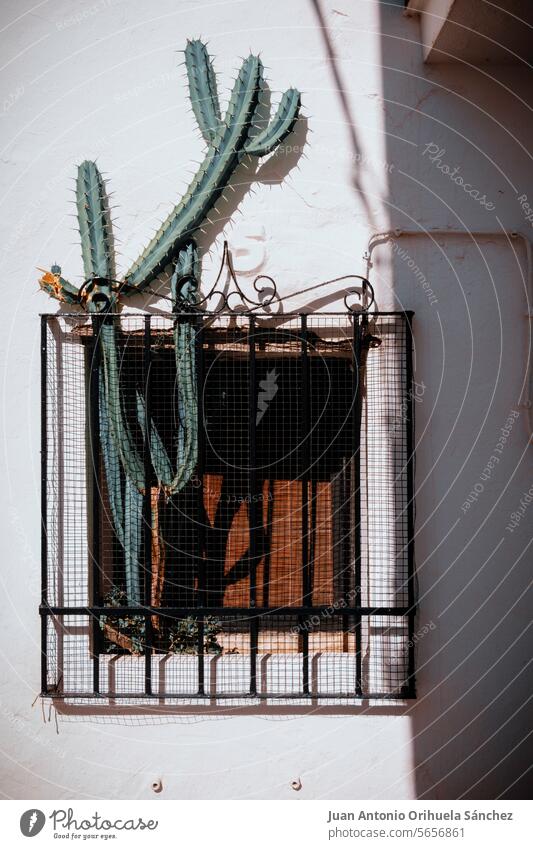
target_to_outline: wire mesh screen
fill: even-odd
[[[43,594],[42,601],[42,694],[65,698],[146,698],[198,702],[206,699],[341,700],[414,697],[411,328],[408,313],[272,315],[194,312],[170,316],[44,316],[42,327]]]

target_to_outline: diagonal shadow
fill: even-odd
[[[362,160],[362,151],[351,106],[346,93],[349,88],[344,81],[340,70],[338,57],[336,53],[327,23],[322,10],[320,0],[309,0],[314,11],[322,38],[330,70],[334,80],[336,93],[339,99],[345,119],[355,163]],[[374,217],[361,182],[357,165],[354,165],[352,175],[353,185],[363,205],[369,223],[374,224]]]

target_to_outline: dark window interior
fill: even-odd
[[[152,604],[194,608],[199,602],[199,587],[203,573],[204,603],[214,607],[248,607],[250,595],[250,505],[253,500],[257,526],[256,541],[257,607],[304,605],[302,578],[302,536],[305,522],[308,531],[311,604],[329,604],[350,590],[349,567],[350,525],[350,463],[353,435],[353,368],[350,345],[332,355],[310,341],[306,377],[303,373],[300,336],[270,333],[266,345],[260,335],[256,344],[253,401],[250,406],[250,372],[248,340],[241,337],[228,351],[227,334],[221,346],[214,331],[196,354],[202,358],[199,437],[203,446],[201,471],[159,511],[164,494],[158,493],[156,477],[152,480],[153,517],[152,574],[157,576]],[[178,412],[174,350],[163,338],[152,350],[152,417],[170,458],[175,456]],[[135,416],[135,391],[142,388],[142,344],[130,335],[122,340],[121,381],[129,423],[142,451],[142,435]],[[124,554],[113,533],[109,510],[104,509],[104,533],[103,595],[112,587],[124,587]],[[249,421],[255,417],[254,495],[251,495]],[[306,413],[303,384],[308,386]],[[105,495],[105,475],[101,474],[102,486]]]

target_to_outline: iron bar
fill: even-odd
[[[306,607],[289,605],[273,607],[259,607],[252,609],[248,607],[236,606],[198,607],[194,608],[170,606],[166,607],[142,606],[103,606],[99,605],[79,606],[42,605],[39,611],[44,615],[53,615],[124,616],[129,613],[133,615],[153,615],[159,612],[161,615],[182,618],[192,615],[215,616],[240,616],[248,614],[252,617],[257,613],[258,617],[267,616],[294,616],[317,615],[327,617],[334,615],[389,616],[403,616],[408,614],[410,608],[406,606],[360,607],[349,606],[319,605]]]
[[[196,554],[197,584],[196,602],[197,606],[205,607],[207,602],[206,583],[205,521],[204,516],[205,512],[203,476],[204,472],[205,441],[203,416],[204,370],[203,332],[203,320],[200,314],[196,320],[195,348],[196,352],[196,394],[198,405],[198,427],[197,431],[198,447],[196,475],[200,484],[196,489],[196,533],[197,547]],[[204,618],[201,614],[198,620],[198,643],[197,647],[198,661],[198,695],[202,697],[205,693],[204,642]]]
[[[299,468],[299,475],[301,482],[302,501],[301,524],[302,566],[302,598],[305,607],[310,604],[312,593],[310,567],[309,490],[311,459],[311,390],[309,368],[307,328],[307,314],[301,314],[300,319],[301,349],[301,378],[302,382],[301,391],[301,429],[300,434],[301,462],[304,466]],[[307,629],[303,629],[301,636],[303,693],[309,693],[309,634]]]
[[[356,686],[356,692],[358,696],[362,696],[362,638],[361,613],[356,610],[361,607],[361,502],[360,445],[361,418],[362,408],[362,389],[361,385],[362,375],[361,363],[362,343],[362,328],[358,317],[354,317],[353,328],[353,397],[352,451],[353,485],[352,495],[353,503],[353,537],[354,559],[354,592],[356,612],[354,619],[355,648],[356,656],[355,662]]]
[[[47,405],[47,319],[42,315],[41,320],[41,420],[41,604],[46,606],[48,599],[48,516],[47,493],[48,480]],[[41,617],[41,692],[46,694],[47,688],[48,666],[47,637],[47,617]]]
[[[97,694],[98,698],[108,700],[129,702],[147,699],[160,701],[171,700],[189,701],[200,700],[208,700],[212,701],[225,700],[241,700],[248,702],[251,695],[249,691],[223,692],[214,694],[208,693],[200,695],[196,692],[176,692],[154,693],[149,695],[144,693],[129,693],[111,691]],[[265,701],[322,700],[335,701],[340,700],[357,699],[366,702],[370,700],[378,700],[397,701],[401,698],[406,698],[403,692],[392,693],[388,692],[369,692],[360,697],[353,691],[345,691],[337,693],[333,693],[318,691],[305,694],[301,692],[273,693],[256,691],[253,695],[255,699]],[[68,693],[68,699],[95,699],[95,694],[82,691],[73,691]],[[66,695],[50,692],[46,696],[52,699],[64,699]]]
[[[250,585],[250,607],[254,608],[257,604],[257,581],[256,577],[258,548],[257,541],[258,530],[256,497],[257,493],[257,456],[256,452],[257,442],[257,430],[256,426],[257,404],[256,373],[256,349],[254,333],[255,329],[255,318],[249,317],[249,333],[248,350],[249,356],[248,373],[248,490],[249,534],[249,563]]]
[[[265,543],[263,555],[263,570],[262,593],[263,606],[268,608],[269,604],[270,584],[271,555],[271,550],[273,526],[273,503],[274,497],[272,480],[269,476],[268,483],[267,512],[266,518],[265,539]]]
[[[415,665],[415,644],[413,638],[415,627],[415,585],[414,562],[414,414],[413,391],[413,343],[412,324],[413,312],[406,313],[405,330],[406,335],[405,362],[406,383],[405,387],[406,397],[406,419],[405,423],[406,445],[406,468],[407,528],[408,540],[407,544],[408,578],[408,605],[409,609],[408,620],[408,677],[406,686],[407,698],[416,698]]]
[[[257,485],[257,429],[256,425],[257,405],[256,367],[255,320],[251,315],[249,321],[248,354],[248,488],[249,546],[249,575],[250,587],[249,594],[250,608],[255,609],[257,605],[257,570],[258,536]],[[250,620],[250,693],[254,694],[257,689],[257,644],[258,626],[256,616]]]
[[[197,695],[201,696],[205,694],[204,673],[204,620],[203,616],[199,616],[197,620],[198,634],[197,650],[198,658],[198,691]]]
[[[368,313],[369,317],[399,317],[404,318],[415,315],[412,310],[397,310],[395,311],[381,311],[374,313]],[[88,314],[77,312],[61,312],[61,318],[74,318],[79,322],[89,317]],[[121,312],[106,312],[106,317],[120,317],[124,318],[133,317],[139,317],[139,313],[131,312],[125,310]],[[342,311],[326,311],[320,310],[318,316],[333,316],[345,318],[349,314],[346,310]],[[216,310],[212,311],[203,311],[202,314],[207,318],[228,314],[235,315],[235,313],[225,310]],[[291,312],[283,312],[282,317],[284,319],[298,318],[302,315],[301,311],[293,311]],[[180,311],[180,315],[198,318],[198,311],[189,310]],[[254,318],[268,318],[269,322],[276,318],[276,315],[267,314],[263,315],[257,313],[253,313]],[[41,313],[40,316],[47,319],[57,319],[57,314],[53,313]],[[239,312],[241,316],[248,317],[248,313]],[[359,314],[356,312],[355,317],[357,318]]]
[[[197,575],[197,591],[196,598],[197,606],[205,607],[207,602],[206,583],[206,529],[205,524],[206,520],[204,498],[205,431],[204,424],[204,388],[205,374],[203,330],[203,319],[200,314],[196,319],[195,347],[196,351],[196,390],[198,417],[198,425],[197,432],[198,446],[196,476],[198,483],[196,490],[196,531],[197,549],[196,553]]]
[[[143,452],[144,472],[143,521],[143,554],[144,576],[144,598],[146,607],[150,607],[152,600],[152,527],[153,522],[151,484],[152,474],[151,451],[152,406],[151,387],[151,315],[145,315],[144,322],[143,371],[145,421],[144,426]],[[148,614],[145,618],[145,638],[144,645],[145,667],[145,694],[152,694],[152,654],[153,636],[152,617]]]
[[[92,591],[93,605],[98,606],[101,602],[101,503],[100,480],[99,397],[101,352],[100,339],[101,329],[103,325],[104,317],[96,314],[92,319],[93,334],[89,350],[90,354],[88,395],[89,399],[89,431],[91,466],[91,490],[92,494],[91,531],[89,547],[89,557],[92,568]],[[100,633],[99,620],[93,616],[92,625],[93,677],[93,688],[95,693],[99,693],[100,685]]]
[[[254,697],[257,693],[257,661],[258,647],[259,625],[258,613],[254,611],[250,620],[250,695]]]

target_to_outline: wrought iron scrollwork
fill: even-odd
[[[358,279],[362,281],[361,292],[355,291],[346,293],[343,300],[347,310],[351,313],[361,312],[368,313],[375,302],[375,295],[374,290],[368,279],[358,275],[348,275],[337,279],[337,281],[328,281],[331,282],[336,282],[340,280],[354,278]],[[350,303],[350,301],[357,294],[362,300],[358,303]],[[370,301],[366,303],[367,292],[370,292]]]
[[[251,314],[261,310],[274,316],[283,313],[282,302],[332,284],[350,280],[361,280],[361,285],[344,292],[343,300],[347,311],[352,314],[369,312],[375,302],[374,290],[368,279],[356,274],[350,274],[327,280],[281,297],[279,296],[274,278],[266,274],[258,274],[252,282],[253,290],[257,295],[257,299],[247,294],[239,283],[233,264],[231,252],[225,240],[220,267],[213,285],[207,294],[196,298],[194,309],[216,315],[225,312],[236,314]],[[184,276],[178,283],[178,293],[190,280],[189,276]],[[224,271],[228,273],[230,289],[222,281]],[[359,297],[357,303],[352,300]],[[271,309],[276,304],[277,310]]]
[[[275,281],[271,276],[264,274],[257,275],[252,283],[254,291],[257,295],[257,300],[245,293],[238,281],[233,264],[227,241],[225,241],[220,267],[214,283],[209,292],[202,298],[197,299],[196,304],[197,309],[205,310],[215,314],[226,311],[236,314],[249,313],[259,309],[269,312],[272,305],[280,302]],[[225,270],[228,274],[230,283],[234,288],[229,290],[221,282]],[[211,308],[212,302],[218,297],[218,302]],[[262,285],[262,281],[268,281],[266,285]]]
[[[343,299],[346,310],[351,314],[368,313],[375,303],[375,295],[373,287],[367,278],[356,274],[350,274],[326,280],[280,297],[274,277],[266,274],[258,274],[251,282],[256,298],[245,292],[238,280],[227,241],[225,241],[220,265],[215,281],[206,295],[202,296],[198,289],[198,279],[192,274],[188,273],[177,279],[172,299],[147,287],[146,292],[173,302],[173,311],[198,311],[216,315],[226,311],[235,315],[264,311],[274,317],[283,313],[283,302],[336,283],[352,280],[362,281],[360,286],[341,289],[339,296],[344,292]],[[82,306],[86,306],[89,295],[97,306],[96,312],[112,313],[116,310],[120,296],[128,287],[129,283],[109,278],[88,278],[77,291],[77,301]],[[225,270],[229,278],[228,284],[222,282]],[[195,290],[195,297],[191,301],[191,290]]]

